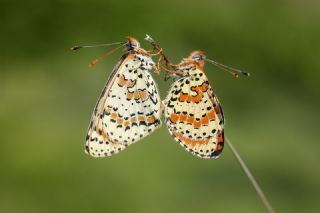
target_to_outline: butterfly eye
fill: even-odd
[[[202,55],[198,54],[194,54],[192,57],[193,59],[202,60],[203,60],[203,59]]]
[[[141,46],[140,45],[138,42],[134,41],[129,41],[128,44],[129,47],[137,48]]]

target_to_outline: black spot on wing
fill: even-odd
[[[175,89],[174,94],[177,95],[181,92],[182,89],[178,89],[180,90],[176,90]]]

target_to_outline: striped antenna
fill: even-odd
[[[204,60],[220,68],[221,69],[226,71],[233,75],[233,76],[237,78],[240,77],[239,74],[242,74],[246,76],[250,76],[250,73],[242,71],[238,69],[233,68],[220,63],[213,60],[212,60],[205,58]]]
[[[100,60],[105,58],[110,55],[114,52],[122,47],[128,43],[126,42],[122,42],[122,45],[119,46],[115,48],[104,54],[98,58],[90,62],[88,65],[89,68],[93,68],[98,61],[100,61]]]
[[[69,49],[73,51],[78,50],[84,48],[89,48],[98,47],[109,46],[116,45],[125,44],[128,42],[127,41],[123,42],[116,42],[107,44],[91,45],[78,45],[71,48]]]

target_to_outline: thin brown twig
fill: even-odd
[[[166,63],[167,64],[171,64],[170,60],[166,57],[166,54],[165,56],[161,47],[160,49],[160,46],[156,43],[152,37],[147,34],[146,35],[145,41],[146,39],[154,48],[155,49],[159,50],[159,51],[161,50],[162,51],[161,55],[162,55],[164,60]]]
[[[160,51],[161,56],[158,62],[159,67],[160,67],[166,72],[164,78],[166,80],[167,80],[169,75],[172,74],[177,74],[180,72],[176,72],[175,69],[176,65],[172,63],[171,62],[164,53],[163,49],[158,45],[152,37],[147,34],[146,35],[145,41],[146,39],[153,47],[155,49],[159,51]],[[165,66],[166,67],[160,66],[160,64],[163,58]]]
[[[231,151],[237,160],[240,165],[240,166],[244,172],[255,189],[259,197],[269,213],[273,213],[275,212],[273,208],[265,195],[261,188],[248,168],[245,163],[240,156],[236,149],[232,144],[228,138],[225,138],[225,141],[228,145]]]

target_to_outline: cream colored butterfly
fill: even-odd
[[[145,137],[161,126],[160,115],[160,104],[161,102],[157,85],[149,72],[156,68],[151,56],[155,55],[141,48],[139,42],[132,37],[128,37],[126,44],[127,50],[120,60],[114,68],[104,88],[96,105],[91,119],[86,138],[85,152],[94,157],[103,157],[112,155],[120,152],[130,145]],[[91,65],[93,65],[98,61],[94,61]]]

